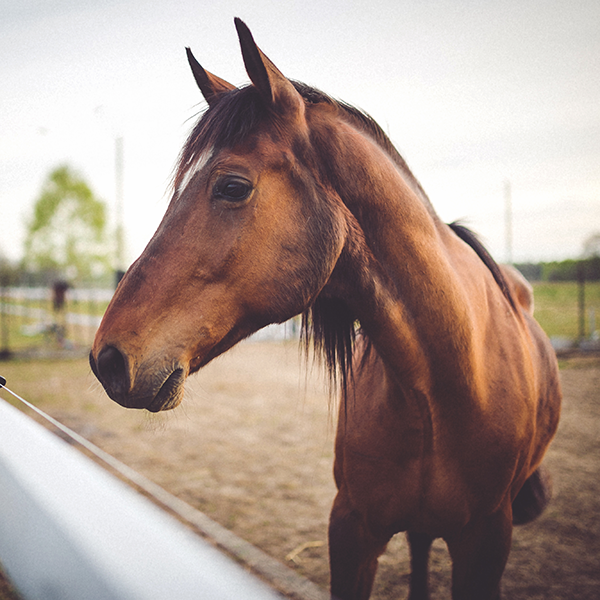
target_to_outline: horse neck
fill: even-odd
[[[334,163],[327,166],[333,177],[329,180],[344,204],[349,233],[346,247],[331,281],[331,293],[342,295],[380,355],[396,376],[411,387],[429,389],[433,386],[450,384],[439,380],[439,373],[457,373],[465,368],[471,330],[464,288],[459,280],[450,255],[456,248],[454,237],[447,226],[442,223],[428,203],[394,158],[377,143],[350,125],[342,122],[338,137],[331,138],[336,145]]]

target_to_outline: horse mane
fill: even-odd
[[[357,330],[357,321],[344,301],[328,297],[318,296],[310,307],[306,309],[302,315],[301,340],[307,359],[311,345],[314,350],[315,357],[323,363],[327,372],[332,391],[340,386],[344,397],[346,396],[348,382],[352,375],[353,369],[352,361]]]
[[[435,212],[426,193],[419,182],[410,169],[402,156],[398,151],[387,135],[375,120],[367,113],[345,102],[333,98],[317,89],[300,82],[291,81],[295,88],[306,101],[312,103],[325,103],[335,106],[353,125],[373,139],[389,156],[401,171],[406,181],[420,197],[431,213],[435,216]]]
[[[193,129],[180,153],[173,178],[173,189],[177,190],[188,171],[193,168],[196,159],[208,148],[229,148],[244,142],[266,119],[272,121],[279,118],[269,110],[257,89],[251,85],[235,89],[221,96],[218,102],[204,112]],[[327,370],[333,391],[340,383],[344,398],[353,368],[353,353],[358,327],[357,321],[343,300],[319,296],[302,315],[301,339],[307,354],[312,344],[316,357],[322,359]],[[434,218],[439,219],[427,195],[403,158],[380,126],[365,112],[344,102],[334,99],[317,89],[300,82],[291,82],[307,104],[327,104],[337,109],[341,115],[376,142],[391,158],[413,190],[420,198]],[[495,280],[513,308],[515,304],[506,281],[499,267],[474,233],[459,223],[451,223],[450,228],[474,250],[491,272]],[[368,357],[371,344],[363,332],[365,343],[364,361]]]
[[[479,239],[477,235],[459,222],[456,221],[448,225],[456,235],[470,246],[490,271],[499,287],[513,309],[517,311],[515,302],[505,277],[496,261],[492,257]]]

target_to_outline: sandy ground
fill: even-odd
[[[184,404],[172,412],[156,415],[121,408],[107,399],[81,360],[67,382],[58,373],[46,380],[47,411],[104,449],[274,557],[326,588],[328,584],[326,537],[329,509],[335,493],[332,471],[335,414],[318,368],[305,367],[295,343],[245,342],[217,360],[189,380]],[[546,458],[554,479],[554,499],[545,514],[535,523],[515,529],[512,553],[503,580],[504,597],[516,600],[551,599],[590,599],[600,597],[600,358],[565,360],[562,376],[565,398],[560,431]],[[409,570],[407,546],[403,535],[397,535],[381,558],[373,598],[381,600],[406,597]],[[433,599],[449,598],[449,562],[444,543],[438,540],[433,547],[430,576]]]

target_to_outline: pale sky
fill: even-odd
[[[191,46],[202,66],[234,84],[247,83],[232,17],[245,19],[260,47],[286,75],[319,88],[370,113],[388,133],[445,220],[463,219],[480,234],[498,261],[506,260],[504,218],[505,182],[510,181],[514,213],[513,252],[514,260],[548,260],[579,256],[585,238],[600,230],[600,2],[596,0],[456,0],[355,0],[150,1],[136,0],[0,0],[0,253],[14,260],[21,257],[25,223],[49,171],[65,162],[76,168],[113,211],[115,202],[115,138],[123,135],[125,152],[125,225],[129,260],[136,259],[158,225],[169,199],[166,193],[177,155],[203,103],[186,61],[184,46]]]

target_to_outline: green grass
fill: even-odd
[[[534,284],[535,317],[549,337],[556,336],[577,339],[579,335],[579,311],[578,286],[576,282],[540,282]],[[590,337],[590,309],[594,310],[596,317],[596,328],[600,330],[600,282],[588,282],[585,287],[585,301],[586,337]]]

